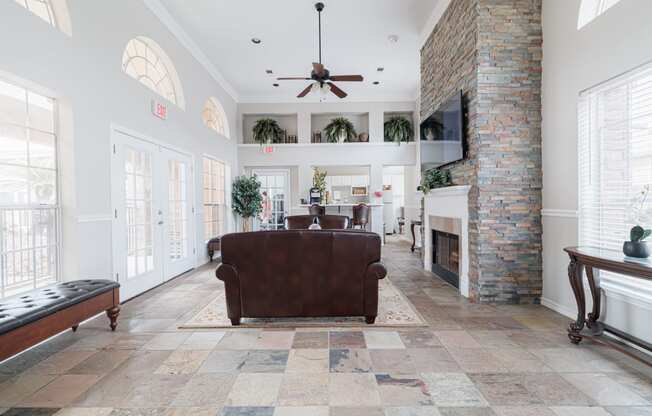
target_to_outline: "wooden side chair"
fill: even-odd
[[[352,224],[353,228],[366,229],[368,222],[369,224],[370,207],[366,204],[360,204],[353,206],[353,213]]]

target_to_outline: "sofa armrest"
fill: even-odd
[[[227,308],[227,315],[234,325],[238,325],[240,321],[242,311],[241,302],[239,277],[237,269],[231,265],[222,263],[216,270],[216,274],[217,278],[225,283],[225,289]]]
[[[364,288],[364,312],[368,323],[373,321],[377,315],[378,311],[378,281],[386,276],[387,271],[383,264],[379,262],[375,262],[368,265],[365,275]]]
[[[371,279],[380,280],[386,277],[387,271],[384,265],[380,262],[376,262],[368,265],[366,273],[366,279]]]

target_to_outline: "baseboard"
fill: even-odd
[[[571,308],[546,298],[541,298],[541,304],[546,307],[554,311],[572,319],[576,318],[577,312],[574,308]]]

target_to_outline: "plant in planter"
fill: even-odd
[[[646,229],[639,225],[637,225],[630,229],[630,241],[625,241],[623,245],[623,253],[627,256],[641,258],[649,258],[652,253],[648,245],[646,240],[652,233],[652,229]],[[650,185],[646,185],[643,189],[632,201],[629,211],[632,222],[636,224],[641,222],[650,220],[650,209],[646,204],[650,189]]]
[[[313,175],[313,187],[318,189],[321,195],[322,195],[322,199],[325,198],[326,192],[326,188],[327,186],[326,181],[327,171],[321,171],[315,167]]]
[[[283,135],[283,131],[278,124],[276,120],[269,118],[265,118],[257,120],[253,128],[253,138],[255,142],[262,145],[272,143],[280,143]]]
[[[324,128],[324,135],[328,143],[349,142],[357,138],[357,133],[351,121],[343,117],[336,117]]]
[[[261,184],[256,175],[250,177],[244,176],[240,176],[235,179],[233,183],[232,198],[233,211],[243,218],[243,231],[247,232],[251,230],[251,219],[257,215],[262,211],[262,196],[260,192]]]
[[[422,176],[419,188],[426,194],[431,190],[434,189],[451,185],[451,179],[450,172],[446,170],[442,170],[435,168],[425,171]]]
[[[412,141],[414,132],[410,121],[405,116],[394,116],[384,123],[384,138],[385,142],[396,142],[399,146],[401,142],[408,142]]]

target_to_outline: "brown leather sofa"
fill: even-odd
[[[344,215],[295,215],[285,217],[285,223],[286,229],[307,229],[313,223],[315,218],[322,229],[345,229],[349,227],[349,217]]]
[[[378,280],[385,277],[387,269],[380,263],[381,243],[378,234],[359,231],[307,230],[286,230],[228,234],[222,237],[222,263],[216,271],[217,278],[225,283],[228,316],[233,325],[239,325],[242,317],[261,318],[299,317],[364,316],[368,324],[374,324],[378,309]]]

